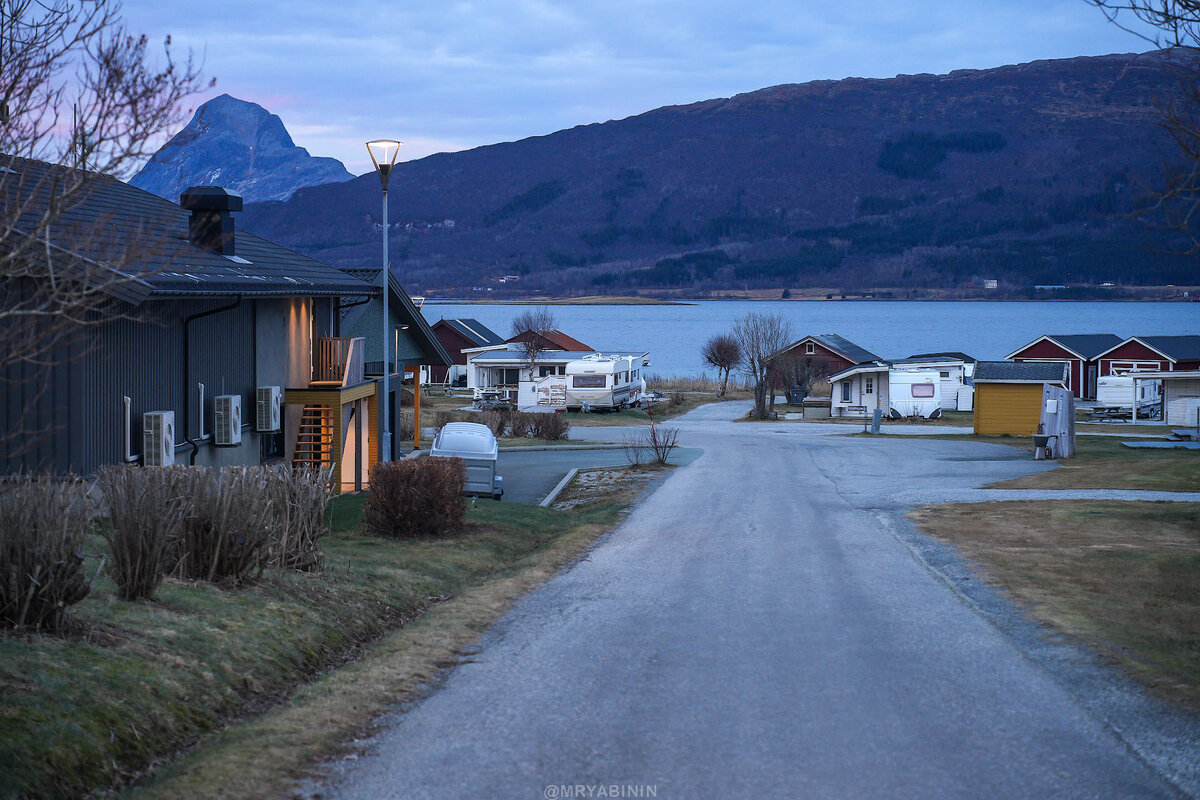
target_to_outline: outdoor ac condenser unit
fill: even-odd
[[[282,389],[278,386],[259,386],[257,390],[256,415],[256,430],[260,432],[274,432],[279,431],[281,424]]]
[[[173,465],[175,452],[174,443],[174,411],[151,411],[143,414],[143,465],[149,467]]]
[[[235,446],[241,444],[241,395],[219,395],[214,398],[215,410],[215,444],[219,446]]]

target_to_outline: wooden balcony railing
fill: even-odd
[[[352,386],[364,382],[364,368],[363,355],[365,347],[365,339],[361,337],[322,337],[317,340],[317,356],[310,385],[315,386]]]

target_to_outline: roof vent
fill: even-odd
[[[214,253],[229,256],[235,256],[234,232],[235,228],[232,213],[243,209],[242,197],[231,194],[221,187],[211,186],[195,186],[184,190],[180,199],[181,207],[192,212],[189,222],[189,243]]]

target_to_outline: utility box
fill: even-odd
[[[803,387],[795,386],[787,391],[787,401],[789,405],[797,406],[802,405],[807,394],[807,392]]]
[[[503,493],[502,477],[496,475],[498,456],[498,444],[492,431],[485,425],[467,422],[452,422],[443,426],[435,439],[430,452],[430,457],[454,457],[463,460],[466,467],[466,481],[463,493],[474,496],[489,496],[499,501]]]

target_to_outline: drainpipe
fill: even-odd
[[[133,463],[139,460],[141,456],[131,456],[131,398],[127,396],[123,396],[124,416],[124,448],[123,459],[125,463]]]
[[[198,443],[190,435],[191,422],[190,403],[188,402],[189,390],[190,340],[190,325],[195,320],[234,309],[240,306],[243,298],[239,295],[234,302],[227,305],[194,314],[187,317],[184,322],[183,343],[183,359],[184,417],[184,438],[193,449],[189,457],[189,465],[194,466],[198,452]],[[201,389],[201,399],[203,396]],[[203,410],[201,406],[201,415]]]

